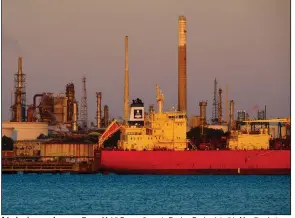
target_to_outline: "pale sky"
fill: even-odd
[[[17,71],[17,58],[20,54],[23,58],[23,71],[26,75],[27,104],[32,104],[34,94],[46,92],[60,93],[65,91],[66,84],[72,81],[75,85],[77,101],[81,102],[82,90],[82,78],[85,74],[87,81],[88,115],[89,121],[95,121],[96,101],[96,92],[102,91],[102,105],[108,104],[111,117],[123,117],[124,41],[125,35],[129,35],[130,100],[138,97],[142,99],[147,110],[149,104],[156,104],[155,84],[158,83],[165,96],[164,109],[167,110],[173,106],[177,107],[178,41],[178,16],[183,15],[187,17],[187,100],[189,116],[199,114],[199,101],[208,99],[207,120],[211,119],[212,109],[214,77],[218,79],[218,88],[221,87],[225,93],[226,84],[229,84],[229,99],[235,100],[235,109],[247,110],[251,116],[257,115],[252,106],[257,104],[262,110],[266,104],[268,117],[283,117],[290,116],[290,4],[289,0],[177,0],[82,0],[2,0],[2,120],[7,120],[11,117],[9,110],[13,88],[13,76]],[[225,103],[223,112],[225,115]]]

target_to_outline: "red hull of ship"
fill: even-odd
[[[256,150],[246,151],[242,150],[238,151],[221,150],[215,151],[111,151],[103,150],[96,153],[99,171],[105,173],[130,174],[179,174],[185,175],[200,174],[204,175],[208,174],[225,175],[239,174],[248,175],[275,175],[279,174],[286,175],[290,175],[291,158],[291,154],[290,150]]]

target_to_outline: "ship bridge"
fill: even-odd
[[[166,113],[163,113],[167,115],[169,119],[186,119],[187,117],[185,112],[182,112],[177,111],[173,112],[164,112]]]

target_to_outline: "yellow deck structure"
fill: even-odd
[[[186,150],[188,141],[186,138],[186,133],[187,121],[186,112],[173,111],[169,112],[163,112],[163,106],[164,96],[157,85],[156,89],[157,93],[157,100],[159,107],[158,112],[150,112],[145,120],[145,126],[127,125],[123,125],[121,128],[121,136],[118,142],[118,147],[125,150],[152,150],[156,149],[179,150]]]
[[[268,133],[267,129],[260,129],[260,134],[257,134],[243,133],[239,131],[232,131],[230,136],[227,142],[227,145],[230,150],[259,150],[263,149],[264,150],[269,149],[269,144],[270,136]]]
[[[250,134],[249,132],[248,125],[251,123],[285,123],[290,126],[290,118],[277,118],[279,119],[258,120],[248,120],[244,121],[247,125],[246,129],[246,133],[244,133],[240,131],[231,131],[230,137],[229,138],[227,142],[227,147],[231,150],[254,150],[269,149],[269,141],[271,137],[269,133],[267,128],[261,128],[260,130],[260,134]]]

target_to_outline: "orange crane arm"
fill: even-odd
[[[104,133],[103,133],[99,139],[98,144],[99,149],[101,146],[102,148],[103,143],[116,132],[121,128],[121,125],[116,122],[118,121],[114,120],[107,128]]]

